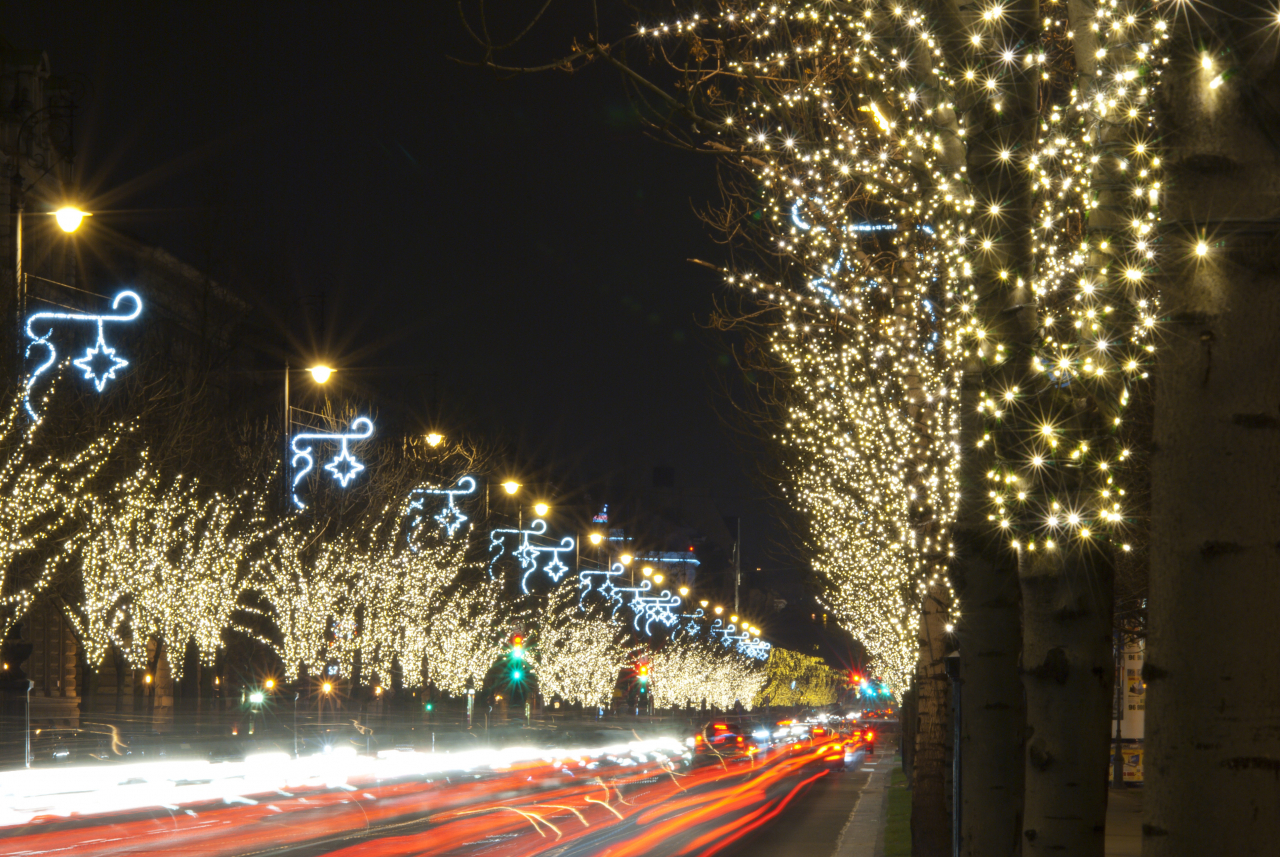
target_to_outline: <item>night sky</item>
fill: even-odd
[[[711,161],[646,139],[617,74],[601,66],[573,76],[553,72],[508,80],[452,62],[446,55],[476,57],[450,1],[407,4],[258,3],[6,4],[1,23],[14,46],[46,50],[55,74],[85,76],[94,90],[76,124],[77,174],[86,208],[98,214],[93,226],[138,236],[255,297],[293,359],[324,359],[424,426],[503,436],[528,457],[585,482],[647,472],[654,464],[675,467],[678,486],[712,491],[725,515],[744,515],[744,566],[776,569],[768,583],[787,590],[794,579],[770,544],[781,536],[749,475],[755,466],[717,420],[717,376],[728,373],[726,340],[701,327],[721,286],[718,275],[685,260],[724,258],[692,208],[715,198]],[[563,51],[579,11],[571,7],[531,36],[526,57],[551,57]]]

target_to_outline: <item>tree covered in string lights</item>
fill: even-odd
[[[954,518],[969,528],[960,558],[969,585],[989,570],[1023,585],[1028,665],[1053,657],[1045,640],[1066,631],[1073,677],[1096,673],[1109,611],[1109,553],[1132,549],[1139,510],[1132,501],[1136,457],[1127,413],[1141,392],[1153,358],[1157,307],[1152,280],[1162,244],[1155,225],[1161,192],[1159,138],[1151,110],[1168,27],[1163,6],[1116,1],[1085,3],[727,2],[640,24],[632,35],[608,44],[590,38],[557,67],[571,69],[600,58],[619,69],[651,108],[656,129],[699,151],[719,153],[723,203],[706,217],[724,233],[730,256],[724,276],[745,302],[720,321],[755,340],[755,364],[777,379],[762,395],[783,454],[785,492],[807,520],[814,568],[827,584],[826,600],[899,690],[916,660],[929,755],[918,757],[941,808],[942,639],[953,623],[966,634],[964,613],[951,609],[945,569],[957,552]],[[1043,751],[1063,757],[1065,699],[1025,672]],[[1038,789],[1048,802],[1027,813],[1026,825],[1042,827],[1038,848],[1082,844],[1047,812],[1061,790]],[[676,71],[676,85],[665,91],[625,59],[637,43]],[[1093,752],[1079,770],[1055,770],[1048,779],[1092,782]],[[1089,698],[1090,723],[1105,692],[1071,687]],[[939,848],[947,826],[934,814],[931,826]],[[963,484],[958,463],[978,464]],[[1052,613],[1064,597],[1080,608]],[[1089,616],[1067,629],[1067,615]]]
[[[656,707],[662,709],[708,706],[726,711],[740,705],[749,710],[756,701],[766,673],[757,661],[745,657],[708,637],[683,635],[667,641],[648,654],[650,691]]]
[[[426,522],[415,528],[421,516],[410,516],[411,496],[386,507],[368,532],[350,531],[325,540],[321,527],[307,527],[297,518],[272,541],[253,579],[257,600],[250,603],[250,612],[266,618],[271,626],[256,632],[278,652],[290,680],[332,664],[345,676],[355,676],[358,663],[362,678],[387,683],[398,673],[407,688],[422,685],[424,659],[429,679],[446,692],[461,693],[468,676],[482,677],[496,656],[497,600],[491,586],[477,585],[479,565],[466,559],[468,543],[465,533],[448,538]]]
[[[846,675],[830,668],[822,658],[805,655],[791,650],[776,647],[771,650],[766,667],[767,677],[755,700],[755,706],[769,705],[783,707],[817,707],[835,704],[848,683]]]
[[[187,644],[193,643],[202,662],[211,666],[224,643],[224,632],[234,625],[232,616],[250,574],[252,563],[271,531],[263,494],[245,491],[238,496],[202,495],[198,481],[179,478],[167,484],[151,467],[144,453],[141,467],[102,496],[90,495],[83,500],[83,526],[51,564],[54,569],[70,566],[81,587],[81,597],[62,601],[64,613],[84,647],[89,666],[98,668],[112,648],[117,648],[133,668],[149,667],[148,640],[164,646],[174,677],[181,679]]]
[[[89,442],[73,444],[73,452],[55,448],[42,437],[43,417],[31,420],[18,396],[12,396],[0,425],[0,640],[4,639],[47,586],[55,569],[51,559],[64,552],[70,542],[64,541],[62,551],[55,549],[55,541],[74,538],[75,517],[94,479],[117,447],[124,427],[116,423]]]
[[[611,617],[603,606],[593,601],[580,607],[580,590],[576,579],[567,576],[546,594],[540,609],[534,614],[529,663],[544,699],[558,697],[568,703],[591,707],[607,706],[622,670],[631,665],[641,648],[631,641],[623,624]]]

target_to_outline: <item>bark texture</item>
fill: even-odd
[[[1068,854],[1074,857],[1103,857],[1107,793],[1108,752],[1114,666],[1112,655],[1113,573],[1109,562],[1097,556],[1087,557],[1075,552],[1044,550],[1024,553],[1020,574],[1023,609],[1023,682],[1026,690],[1027,732],[1022,853],[1027,856]]]
[[[1161,97],[1168,180],[1164,222],[1169,248],[1163,292],[1165,322],[1157,369],[1152,486],[1152,562],[1149,609],[1143,854],[1151,857],[1276,854],[1280,846],[1280,644],[1276,629],[1280,590],[1280,244],[1276,229],[1280,205],[1280,82],[1272,10],[1229,0],[1179,22]],[[1202,234],[1209,252],[1198,258],[1190,249]],[[1211,69],[1197,63],[1207,53]],[[1225,71],[1221,85],[1209,84]]]
[[[956,579],[963,608],[958,620],[960,669],[962,683],[960,748],[961,760],[961,855],[968,857],[1000,857],[1017,854],[1022,826],[1023,772],[1023,735],[1026,711],[1018,670],[1021,641],[1019,609],[1020,604],[1016,569],[991,557],[977,553],[964,557],[957,566]]]
[[[947,745],[950,723],[947,693],[949,680],[945,673],[945,627],[950,606],[946,588],[936,586],[930,588],[926,596],[920,624],[920,652],[917,664],[917,727],[913,765],[911,829],[913,857],[944,857],[951,854],[951,819],[947,809]]]

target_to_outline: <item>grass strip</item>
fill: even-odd
[[[911,857],[911,834],[910,827],[911,805],[911,793],[907,787],[907,780],[900,767],[892,770],[888,794],[885,836],[885,857]]]

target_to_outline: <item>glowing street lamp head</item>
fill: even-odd
[[[274,679],[268,679],[264,682],[266,689],[270,690],[274,688],[275,684]]]
[[[332,691],[332,684],[328,682],[324,682],[322,686],[322,690],[326,695]]]
[[[730,621],[737,623],[739,619],[740,618],[736,615],[731,615],[730,617]]]
[[[516,494],[522,485],[514,480],[510,480],[501,484],[507,494],[512,495]]]
[[[623,565],[629,565],[633,559],[632,555],[624,553],[620,556],[620,560]]]
[[[599,533],[594,533],[594,532],[589,535],[589,540],[592,544],[597,546],[601,544],[603,540],[603,536]]]
[[[642,573],[646,578],[654,574],[654,569],[651,567],[645,566],[647,567],[642,568]]]
[[[332,369],[324,365],[317,365],[309,368],[309,371],[316,382],[322,384],[326,383],[332,375]]]
[[[84,217],[87,216],[85,212],[73,207],[65,207],[55,211],[55,218],[59,226],[64,232],[71,233],[77,230],[81,224]]]
[[[249,696],[249,701],[253,704],[262,704],[265,698],[263,692],[259,691],[254,691]]]
[[[541,502],[534,505],[534,510],[539,517],[543,517],[546,516],[550,508],[548,504]]]
[[[686,586],[681,586],[678,590],[681,596],[688,596],[690,589]]]
[[[722,606],[717,605],[714,609],[714,612],[718,615],[722,614],[724,609]]]
[[[426,435],[426,439],[429,445],[433,448],[438,447],[444,439],[443,435],[437,432],[433,432]]]
[[[662,584],[665,578],[662,574],[655,574],[653,578],[656,584]]]

